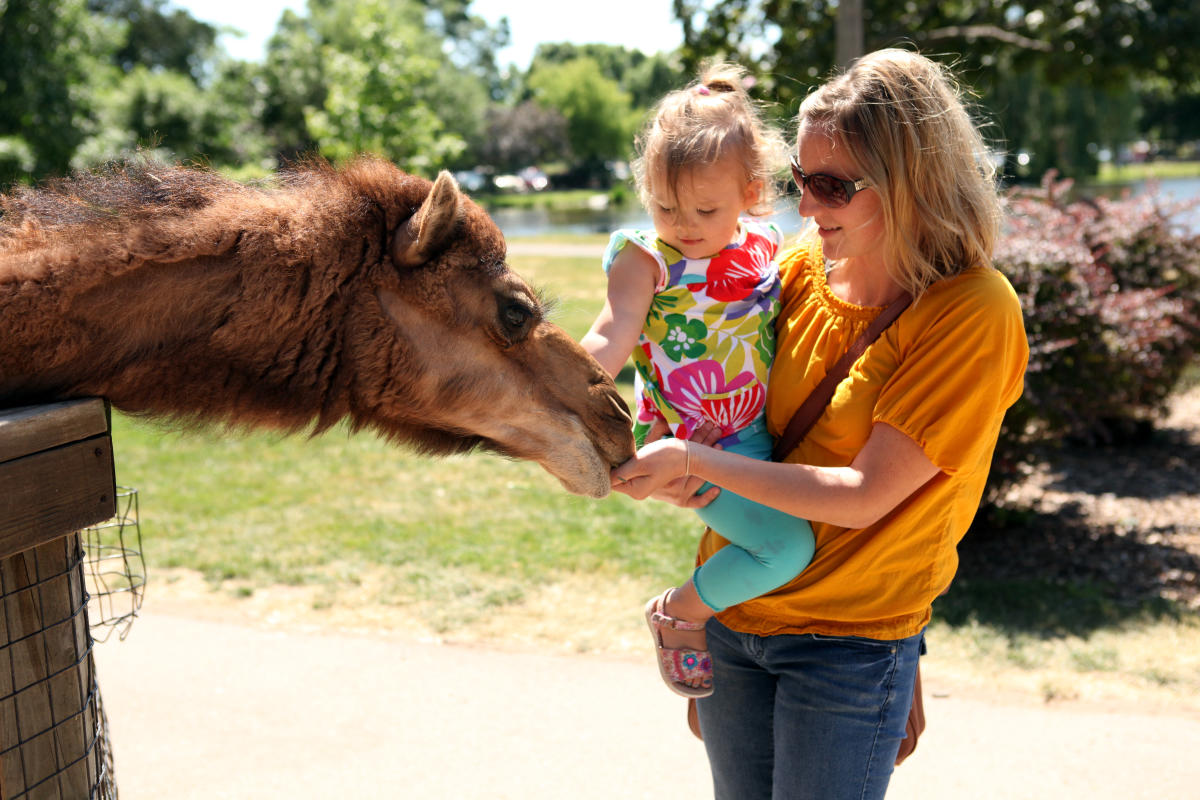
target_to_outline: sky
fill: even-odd
[[[493,24],[503,15],[509,18],[512,45],[500,53],[498,61],[501,67],[513,64],[522,69],[528,66],[537,45],[542,42],[602,43],[626,46],[649,54],[672,50],[680,44],[682,37],[680,26],[671,14],[671,0],[608,0],[596,3],[565,3],[555,10],[549,10],[547,0],[473,0],[470,10]],[[185,9],[195,18],[218,25],[236,27],[247,35],[241,38],[226,36],[220,40],[235,59],[257,61],[262,59],[266,43],[285,7],[304,14],[306,5],[305,0],[173,0],[171,5]]]

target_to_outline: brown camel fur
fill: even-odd
[[[281,173],[272,188],[252,188],[199,169],[150,164],[125,164],[14,192],[0,202],[0,407],[84,396],[105,396],[120,410],[178,420],[318,433],[347,417],[353,429],[367,428],[432,455],[479,448],[539,463],[573,492],[601,497],[609,491],[609,469],[633,454],[628,410],[603,369],[560,329],[546,321],[542,301],[506,264],[504,237],[485,212],[463,195],[447,172],[432,183],[403,173],[387,162],[366,157],[340,169],[312,162]]]

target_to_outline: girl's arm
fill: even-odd
[[[848,467],[828,467],[760,461],[678,439],[664,439],[645,445],[635,457],[613,471],[613,489],[642,500],[686,472],[747,498],[796,516],[854,529],[866,528],[882,518],[939,472],[917,443],[892,426],[877,422],[861,451]]]
[[[616,255],[609,269],[607,295],[604,307],[580,343],[588,353],[592,355],[611,376],[615,377],[627,361],[639,338],[652,302],[658,275],[658,266],[652,256],[634,245],[627,245]]]

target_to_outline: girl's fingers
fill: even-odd
[[[721,439],[721,431],[720,427],[708,421],[704,421],[694,429],[689,440],[698,444],[711,446]]]
[[[644,445],[661,439],[671,433],[668,423],[664,420],[660,418],[656,418],[647,433],[644,440]]]

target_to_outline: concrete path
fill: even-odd
[[[651,661],[603,657],[551,656],[336,633],[280,631],[143,611],[127,638],[96,645],[98,674],[113,741],[117,782],[122,800],[254,798],[550,799],[711,798],[702,745],[686,730],[683,701],[661,687]],[[927,699],[929,727],[916,754],[897,770],[888,800],[1054,798],[1192,800],[1200,797],[1200,716],[1115,713],[1078,706],[1007,705],[957,695]]]

